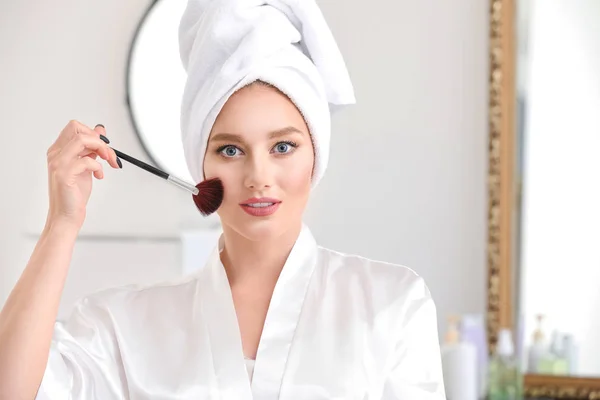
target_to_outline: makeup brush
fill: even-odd
[[[118,157],[161,178],[166,180],[179,187],[191,193],[194,203],[202,215],[207,216],[215,212],[220,206],[223,200],[224,188],[222,182],[219,178],[212,178],[201,182],[195,186],[163,171],[111,147],[115,152]],[[101,135],[101,139],[108,144],[109,140]]]

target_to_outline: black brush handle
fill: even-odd
[[[120,150],[113,149],[118,157],[127,161],[130,163],[135,165],[149,172],[166,180],[169,178],[169,174],[153,166],[143,162],[137,159],[119,151]]]

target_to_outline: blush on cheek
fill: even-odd
[[[310,190],[311,181],[312,175],[312,165],[308,165],[304,166],[300,166],[292,169],[286,173],[285,179],[285,183],[284,187],[290,192],[300,194],[303,192]]]

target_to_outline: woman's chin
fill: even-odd
[[[248,240],[253,241],[269,241],[278,238],[290,230],[293,226],[290,220],[281,218],[274,215],[266,217],[258,217],[243,215],[245,216],[236,216],[235,220],[228,223],[225,221],[221,221],[229,226],[233,230]]]
[[[223,218],[224,216],[220,214],[221,223],[224,229],[228,229],[233,231],[239,235],[251,241],[263,241],[277,236],[277,234],[281,229],[281,223],[270,217],[257,218],[244,215],[236,215],[230,218]]]
[[[243,236],[252,241],[268,241],[281,235],[285,229],[276,219],[268,218],[253,218],[256,219],[237,223],[236,230]]]

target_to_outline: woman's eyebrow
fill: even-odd
[[[284,128],[273,131],[269,133],[269,139],[277,138],[283,136],[294,133],[297,133],[302,135],[303,133],[302,131],[292,126],[289,126]]]
[[[243,143],[243,140],[241,136],[236,134],[224,133],[218,133],[211,137],[209,141],[221,141],[230,142]]]
[[[237,143],[244,143],[243,137],[241,135],[228,133],[218,133],[213,136],[211,136],[210,141],[232,142]],[[303,135],[305,133],[300,130],[292,126],[289,126],[269,132],[268,137],[269,139],[273,139],[295,133]]]

